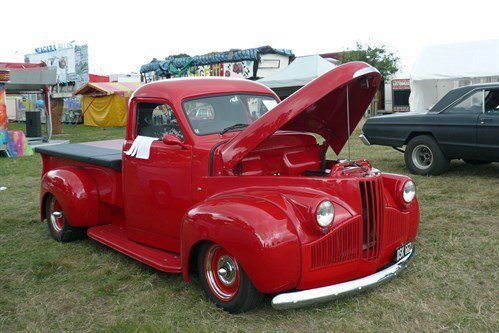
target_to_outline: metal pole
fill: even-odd
[[[347,136],[348,154],[348,161],[352,160],[351,159],[351,155],[350,138],[350,120],[349,101],[349,85],[347,85],[346,98],[347,96]]]
[[[49,142],[52,136],[52,121],[51,114],[50,95],[50,91],[48,86],[46,85],[44,88],[44,94],[45,108],[46,118],[47,140],[45,141]]]

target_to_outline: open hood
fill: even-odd
[[[245,156],[266,139],[278,130],[284,130],[310,132],[321,135],[338,155],[373,99],[381,81],[381,76],[375,68],[363,62],[351,62],[335,68],[320,76],[293,94],[230,140],[221,146],[219,151],[225,168],[231,169],[242,160]],[[348,132],[348,117],[350,126],[350,132]]]

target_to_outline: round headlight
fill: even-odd
[[[326,200],[325,200],[318,205],[316,212],[316,216],[317,222],[320,226],[324,228],[329,226],[332,222],[334,218],[334,209],[333,205],[330,201]]]
[[[409,180],[404,184],[403,193],[403,198],[406,203],[411,203],[414,198],[416,194],[416,189],[415,185],[413,181]]]

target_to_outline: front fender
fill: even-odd
[[[182,263],[184,278],[188,279],[189,256],[194,246],[201,241],[211,241],[221,245],[236,258],[256,288],[263,293],[272,293],[295,288],[300,278],[301,264],[300,246],[296,230],[292,222],[284,211],[269,200],[253,197],[236,195],[229,197],[218,197],[209,199],[197,205],[187,213],[182,228]]]
[[[383,180],[384,195],[386,202],[387,208],[395,208],[398,215],[399,214],[405,215],[409,222],[409,230],[408,239],[412,240],[416,237],[419,225],[420,217],[419,203],[418,200],[417,195],[410,204],[405,203],[402,198],[402,192],[405,182],[412,179],[406,176],[394,174],[385,173],[382,174]]]
[[[45,201],[49,193],[55,196],[62,207],[69,224],[74,227],[88,227],[98,225],[99,203],[99,198],[97,188],[94,181],[86,171],[75,167],[65,167],[48,171],[42,178],[41,185],[41,210],[42,214],[41,218],[43,219],[45,214]]]

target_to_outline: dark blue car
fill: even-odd
[[[365,144],[390,146],[404,153],[406,165],[412,173],[423,175],[438,175],[448,170],[450,159],[463,159],[466,163],[477,164],[483,164],[493,162],[499,162],[499,83],[471,85],[452,90],[448,93],[426,113],[417,113],[413,112],[375,117],[368,119],[363,127],[361,138]],[[401,150],[404,145],[406,150]]]

